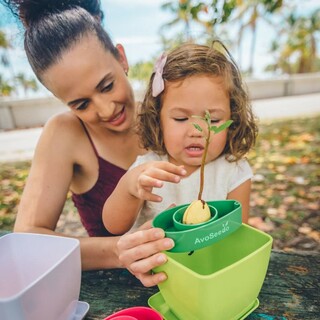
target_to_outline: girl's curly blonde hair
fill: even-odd
[[[255,143],[258,131],[256,120],[253,114],[249,98],[239,70],[230,54],[223,44],[218,40],[213,43],[212,47],[202,45],[186,43],[180,46],[168,53],[162,76],[165,83],[168,82],[180,81],[192,76],[201,74],[219,77],[223,78],[228,93],[230,98],[230,106],[232,123],[228,130],[227,142],[222,154],[226,155],[229,161],[237,161],[245,155]],[[163,135],[160,120],[160,115],[162,103],[162,96],[166,89],[156,97],[152,97],[152,85],[154,72],[150,79],[138,118],[138,133],[143,147],[158,154],[165,154],[167,153],[163,140]]]

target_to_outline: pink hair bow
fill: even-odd
[[[167,55],[164,53],[162,53],[162,54],[157,60],[155,64],[154,70],[155,74],[153,79],[152,88],[152,95],[153,97],[157,97],[164,89],[164,81],[162,77],[163,71],[163,69],[166,63],[167,59]]]

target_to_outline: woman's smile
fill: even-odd
[[[125,106],[123,106],[120,112],[111,117],[108,121],[105,121],[108,123],[114,126],[119,126],[125,122],[126,121],[126,117]]]

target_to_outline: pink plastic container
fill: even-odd
[[[114,317],[116,318],[111,318],[114,320],[135,320],[138,318],[134,317],[125,315],[121,315],[119,316]]]
[[[158,312],[150,308],[146,307],[132,307],[130,308],[124,309],[117,312],[111,315],[104,319],[105,320],[163,320],[163,319],[162,315]]]

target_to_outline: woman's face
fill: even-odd
[[[164,142],[169,157],[169,161],[178,165],[184,165],[189,174],[196,170],[201,164],[205,143],[204,133],[207,135],[206,123],[200,119],[191,117],[195,115],[203,118],[207,109],[211,115],[211,125],[219,126],[231,118],[230,102],[229,95],[221,78],[205,75],[195,75],[181,81],[171,82],[166,82],[166,87],[162,99],[162,106],[160,116]],[[207,155],[206,162],[210,162],[220,156],[223,151],[227,141],[227,130],[225,130],[211,137]],[[195,123],[202,127],[203,133],[196,129],[193,123]]]
[[[87,36],[82,39],[62,55],[62,59],[48,69],[42,76],[43,83],[56,97],[69,106],[72,111],[82,120],[90,126],[105,128],[117,132],[121,132],[125,131],[131,127],[135,116],[135,105],[133,92],[126,75],[128,69],[128,65],[124,50],[121,44],[117,46],[120,56],[118,60],[108,51],[106,50],[95,36]]]

